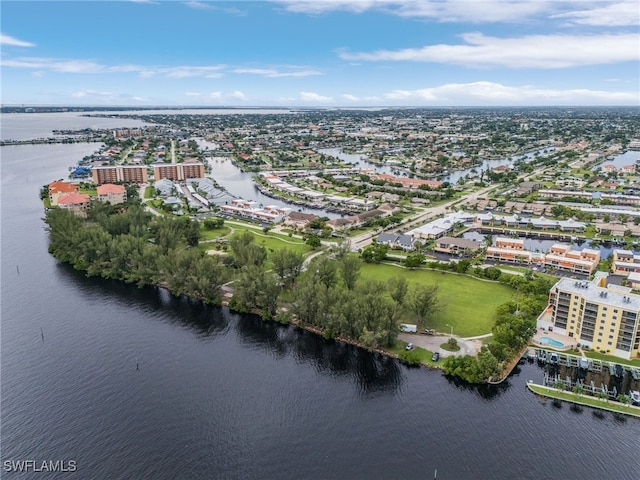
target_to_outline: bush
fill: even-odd
[[[401,352],[399,356],[400,360],[410,365],[419,365],[420,363],[420,355],[416,350],[412,350],[406,351],[406,350],[402,352]]]

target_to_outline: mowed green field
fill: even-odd
[[[426,270],[411,270],[387,264],[362,264],[360,278],[374,279],[386,282],[390,277],[403,276],[408,280],[411,289],[416,284],[436,284],[439,288],[439,293],[444,309],[425,321],[425,327],[433,328],[440,332],[449,333],[452,325],[454,335],[464,337],[476,336],[490,333],[494,324],[496,307],[514,298],[516,293],[514,289],[502,284],[480,280],[468,276],[438,271]],[[407,312],[406,323],[416,323],[411,313]]]

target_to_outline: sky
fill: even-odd
[[[130,1],[1,1],[0,6],[0,99],[3,105],[198,106],[368,107],[373,106],[640,106],[640,2],[636,0],[334,0],[194,1],[142,0]]]

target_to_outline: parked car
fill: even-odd
[[[435,334],[435,330],[433,329],[425,328],[423,331],[424,334],[431,335]]]
[[[437,362],[439,359],[439,352],[435,352],[433,355],[431,360],[434,362]]]
[[[408,343],[404,349],[408,351],[413,349],[414,348],[412,343]]]

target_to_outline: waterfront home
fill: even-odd
[[[547,328],[551,327],[553,331],[576,339],[581,345],[627,359],[637,357],[640,353],[640,296],[632,293],[630,288],[608,283],[608,274],[604,272],[596,272],[593,280],[589,282],[566,278],[560,280],[550,289],[549,298],[550,317],[540,317],[537,327]]]
[[[640,290],[640,272],[630,272],[628,275],[626,285],[634,290]]]
[[[556,229],[558,226],[558,222],[554,220],[549,220],[542,216],[538,218],[531,218],[530,221],[532,228],[536,229],[545,230]]]
[[[61,195],[57,200],[57,206],[61,208],[66,209],[70,211],[75,215],[85,218],[87,216],[86,211],[90,202],[90,198],[88,194],[74,193],[70,193],[65,195]]]
[[[610,223],[598,222],[594,224],[596,232],[604,234],[611,235],[616,237],[620,236],[620,237],[624,236],[627,230],[627,226],[623,224],[615,223]]]
[[[441,218],[436,219],[426,224],[409,231],[406,234],[412,236],[414,240],[421,239],[437,239],[452,231],[455,225],[467,225],[473,223],[475,215],[461,211],[457,212],[451,213]]]
[[[408,189],[416,189],[423,185],[427,186],[427,187],[432,189],[436,189],[442,186],[443,182],[438,181],[421,179],[401,177],[397,177],[392,175],[386,174],[380,174],[371,178],[378,180],[383,180],[389,183],[400,184],[404,187]]]
[[[614,249],[612,253],[613,255],[613,259],[611,267],[613,274],[619,275],[628,276],[632,273],[640,273],[640,256],[629,250],[621,249]]]
[[[493,246],[500,248],[506,249],[517,250],[524,250],[524,240],[517,238],[498,237],[493,241]]]
[[[585,274],[590,274],[596,269],[600,259],[600,250],[585,248],[581,250],[573,250],[569,245],[557,243],[550,248],[548,253],[544,255],[544,266],[574,273]]]
[[[127,198],[126,191],[124,185],[106,184],[101,185],[97,186],[97,190],[98,200],[105,203],[109,203],[113,205],[125,203]]]
[[[51,206],[58,206],[58,200],[61,196],[65,196],[72,193],[76,193],[79,191],[78,186],[68,182],[60,181],[54,181],[48,185],[48,190],[49,198]]]
[[[486,250],[486,260],[493,261],[500,263],[519,264],[531,264],[533,255],[532,252],[519,249],[505,248],[497,246],[489,246]]]
[[[585,223],[576,221],[572,218],[565,221],[563,220],[556,222],[560,230],[574,233],[583,232],[586,228],[587,225]]]

